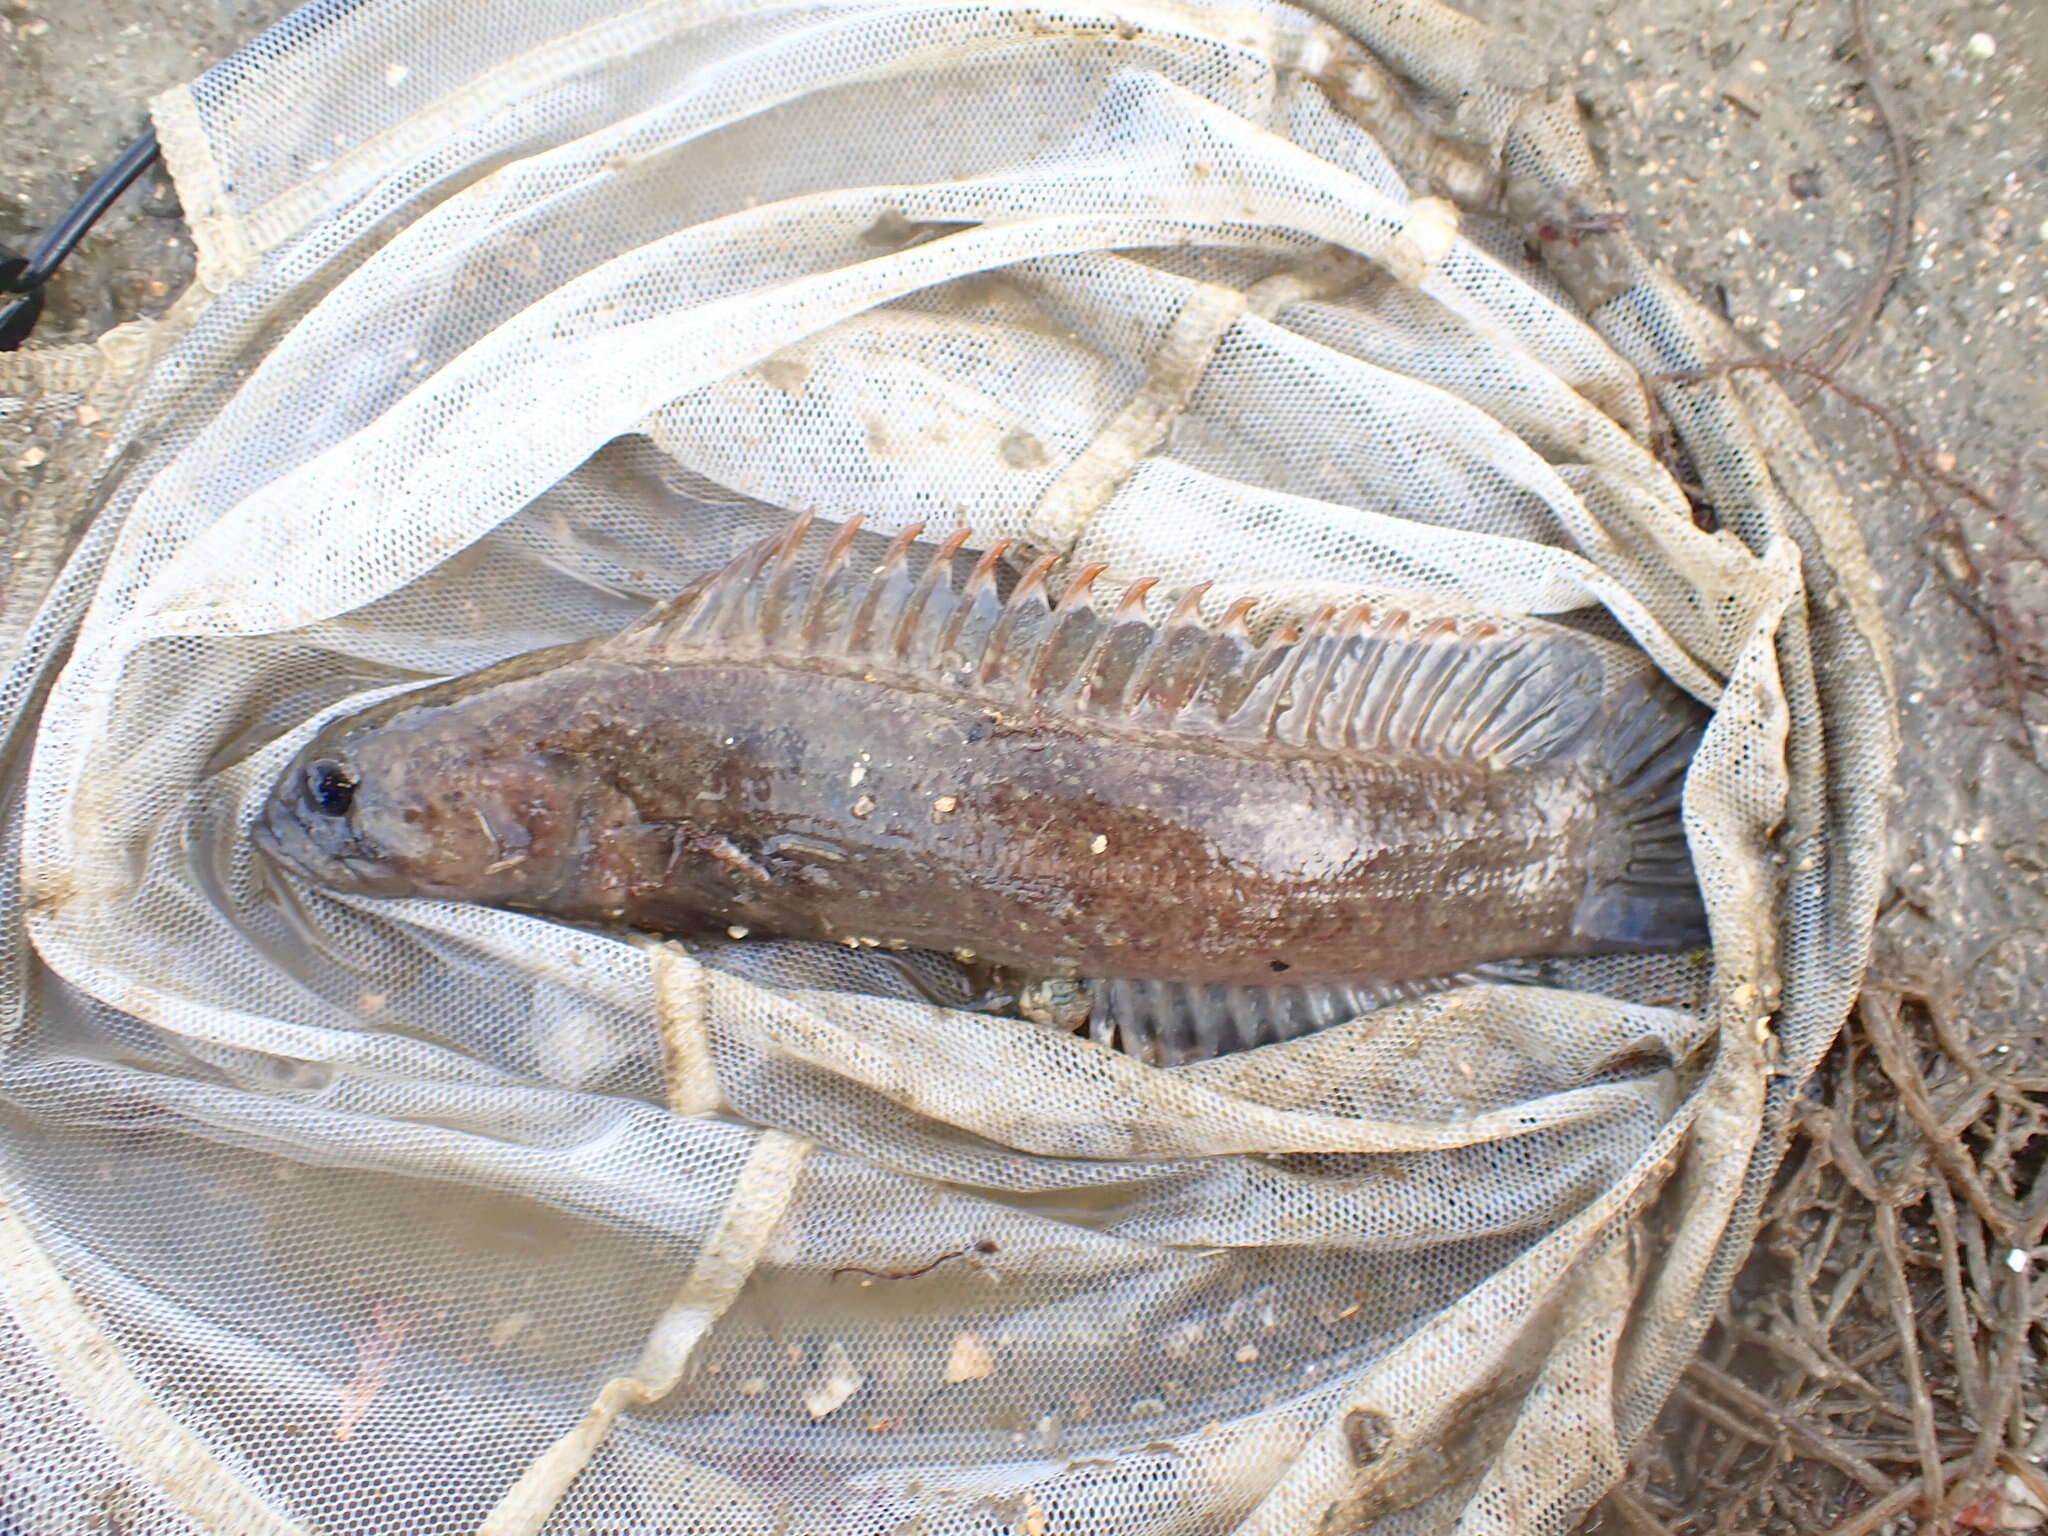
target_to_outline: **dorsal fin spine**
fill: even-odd
[[[1186,589],[1169,614],[1163,627],[1170,629],[1189,622],[1197,622],[1200,602],[1212,586],[1212,582],[1202,581]]]
[[[663,645],[674,643],[701,629],[707,621],[707,615],[714,613],[728,584],[731,567],[727,566],[701,583],[690,601],[676,603],[672,612],[659,621],[651,633],[651,638]]]
[[[1091,704],[1100,711],[1134,718],[1134,709],[1129,702],[1134,678],[1162,642],[1161,633],[1155,624],[1141,616],[1111,627],[1107,644],[1091,675]]]
[[[844,649],[848,655],[868,655],[876,650],[874,627],[877,616],[907,565],[909,549],[923,529],[922,522],[911,525],[897,534],[886,549],[866,583],[860,602],[856,605],[847,628]]]
[[[650,610],[633,629],[627,632],[642,643],[657,650],[667,643],[668,637],[678,632],[689,616],[702,601],[711,579],[707,577],[692,583],[667,601]]]
[[[1129,584],[1080,674],[1077,694],[1081,701],[1104,709],[1115,710],[1123,707],[1129,679],[1121,687],[1111,688],[1105,676],[1105,669],[1118,644],[1129,639],[1133,630],[1142,632],[1144,649],[1157,642],[1158,632],[1146,613],[1147,600],[1157,584],[1157,578],[1145,577]]]
[[[1188,680],[1171,700],[1162,698],[1159,703],[1176,716],[1189,709],[1201,695],[1204,684],[1217,663],[1228,653],[1239,653],[1244,634],[1243,615],[1252,605],[1252,599],[1238,599],[1224,614],[1207,642],[1201,646]]]
[[[1322,608],[1311,620],[1294,647],[1274,689],[1269,706],[1258,726],[1262,735],[1282,740],[1282,721],[1291,717],[1297,720],[1301,717],[1295,713],[1301,701],[1293,696],[1297,681],[1310,656],[1319,656],[1337,610],[1334,606]]]
[[[990,545],[972,567],[962,590],[955,600],[939,639],[933,660],[955,657],[971,676],[978,662],[978,653],[970,656],[966,639],[968,623],[984,616],[987,600],[994,595],[996,567],[1013,542],[1003,538]]]
[[[1013,541],[1008,539],[998,539],[983,552],[971,569],[962,595],[971,596],[994,587],[996,580],[996,571],[1003,557],[1012,546]]]
[[[1245,619],[1256,603],[1256,598],[1244,597],[1232,603],[1221,616],[1213,643],[1206,649],[1180,710],[1213,726],[1222,726],[1228,714],[1222,707],[1229,683],[1230,667],[1219,668],[1217,664],[1228,656],[1234,659],[1238,668],[1245,668],[1251,638]]]
[[[1252,684],[1227,724],[1234,732],[1263,739],[1271,736],[1288,691],[1324,621],[1333,610],[1325,609],[1317,614],[1305,631],[1284,626],[1276,630],[1252,665]]]
[[[836,578],[847,557],[861,520],[857,515],[841,526],[829,545],[813,580],[812,590],[801,622],[800,633],[804,646],[815,649],[823,644],[822,629],[825,609]]]
[[[1025,683],[1026,692],[1034,700],[1042,697],[1050,681],[1049,669],[1069,629],[1093,616],[1092,590],[1095,583],[1108,568],[1106,564],[1096,563],[1085,566],[1069,585],[1054,609],[1052,618],[1039,645]]]
[[[1304,722],[1303,741],[1305,745],[1319,745],[1321,738],[1320,723],[1325,698],[1344,658],[1351,649],[1353,641],[1370,610],[1364,604],[1356,604],[1341,614],[1324,640],[1325,660],[1316,675],[1301,709]]]
[[[1116,605],[1102,626],[1101,631],[1077,667],[1062,696],[1063,702],[1076,707],[1087,700],[1104,657],[1121,625],[1130,622],[1129,617],[1134,608],[1141,612],[1145,596],[1156,583],[1155,578],[1145,578],[1126,586]]]
[[[955,558],[970,536],[967,528],[953,530],[940,545],[918,580],[891,637],[887,652],[900,660],[908,660],[918,623],[937,585],[946,579]]]
[[[1161,676],[1179,641],[1179,636],[1191,628],[1200,629],[1199,604],[1213,583],[1203,581],[1187,589],[1174,606],[1159,630],[1144,662],[1135,670],[1124,700],[1126,712],[1134,713],[1154,702],[1161,711],[1169,713],[1174,706],[1156,698]]]
[[[751,626],[746,621],[761,592],[761,576],[775,555],[783,537],[778,535],[753,544],[716,579],[683,633],[733,642]]]
[[[1133,582],[1127,587],[1113,615],[1112,622],[1124,622],[1134,613],[1141,613],[1147,598],[1157,583],[1157,578],[1146,577]]]
[[[797,551],[808,535],[815,521],[815,514],[805,511],[782,538],[775,558],[771,575],[761,599],[756,633],[764,647],[772,647],[782,628]]]
[[[1050,611],[1044,590],[1045,579],[1058,558],[1050,554],[1039,556],[1019,579],[986,644],[977,675],[979,681],[989,684],[1000,679],[1004,662],[1023,614],[1034,605],[1042,612]]]

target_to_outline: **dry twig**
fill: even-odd
[[[1894,1488],[1894,1481],[1866,1459],[1839,1445],[1834,1438],[1816,1427],[1783,1414],[1773,1403],[1743,1382],[1701,1359],[1687,1368],[1686,1376],[1703,1384],[1816,1457],[1875,1492],[1885,1494]],[[1742,1433],[1757,1434],[1756,1425],[1743,1425]]]
[[[1930,1189],[1931,1205],[1941,1252],[1950,1358],[1954,1363],[1960,1399],[1967,1412],[1981,1423],[1985,1398],[1980,1359],[1972,1338],[1972,1321],[1965,1297],[1953,1197],[1945,1184],[1937,1182]]]
[[[1897,1087],[1901,1106],[1918,1128],[1936,1165],[1964,1196],[2000,1241],[2010,1244],[2017,1240],[2013,1219],[1996,1206],[1963,1147],[1960,1137],[1938,1120],[1928,1096],[1925,1081],[1906,1044],[1900,1028],[1897,998],[1886,994],[1866,991],[1859,1004],[1861,1019],[1887,1075]]]
[[[1628,1484],[1624,1483],[1611,1490],[1605,1502],[1629,1529],[1633,1536],[1674,1536],[1668,1526],[1658,1518],[1647,1502]]]
[[[1850,0],[1853,45],[1862,64],[1865,85],[1886,138],[1893,175],[1893,188],[1883,259],[1874,276],[1845,312],[1824,328],[1820,336],[1797,355],[1797,360],[1821,372],[1839,370],[1858,350],[1874,324],[1892,288],[1905,270],[1914,204],[1913,159],[1900,127],[1903,115],[1882,70],[1870,25],[1869,0]]]
[[[1868,1536],[1907,1510],[1922,1494],[1924,1486],[1922,1480],[1916,1477],[1898,1486],[1885,1496],[1848,1519],[1826,1531],[1823,1536]],[[1942,1467],[1944,1477],[1963,1470],[1964,1462],[1958,1461]]]

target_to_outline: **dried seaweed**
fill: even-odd
[[[1947,987],[1887,978],[1872,981],[1795,1121],[1795,1145],[1766,1212],[1755,1256],[1656,1432],[1645,1438],[1629,1481],[1604,1502],[1585,1530],[1646,1536],[1703,1536],[1729,1530],[1805,1536],[1856,1536],[1885,1530],[1965,1533],[2027,1527],[2048,1507],[2048,1481],[2037,1464],[2048,1444],[2048,1418],[2036,1425],[2048,1335],[2048,1286],[2036,1272],[2048,1210],[2041,1174],[2048,1124],[2038,1061],[1975,1043],[1946,1007]]]

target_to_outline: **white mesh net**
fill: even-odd
[[[22,1531],[78,1530],[118,1500],[130,1531],[717,1533],[1560,1532],[1619,1474],[1743,1255],[1791,1096],[1834,1034],[1864,963],[1892,738],[1889,685],[1857,529],[1794,411],[1760,374],[1644,384],[1720,355],[1728,336],[1613,229],[1570,102],[1518,79],[1515,49],[1428,2],[1059,4],[335,1],[306,10],[155,110],[213,294],[167,330],[76,510],[87,532],[47,591],[9,592],[0,979],[1,1275],[20,1335],[0,1333],[0,1516]],[[935,1010],[875,957],[796,943],[632,943],[481,907],[326,897],[258,860],[247,831],[278,771],[324,721],[397,688],[622,624],[800,511],[1009,537],[1115,572],[1258,594],[1269,616],[1345,596],[1568,622],[1641,652],[1718,711],[1687,787],[1687,826],[1716,937],[1712,955],[1560,962],[1544,986],[1466,986],[1263,1049],[1163,1070],[1019,1020]],[[1665,462],[1669,431],[1720,523],[1708,532]]]

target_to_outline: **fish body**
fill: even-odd
[[[854,562],[850,525],[818,555],[807,521],[680,596],[620,636],[530,656],[394,699],[329,727],[278,784],[259,835],[273,851],[331,889],[460,899],[673,933],[733,930],[878,947],[967,952],[1025,977],[1080,980],[1096,988],[1097,1027],[1166,1060],[1277,1036],[1356,1010],[1370,994],[1505,958],[1698,944],[1704,924],[1677,820],[1678,789],[1701,723],[1699,708],[1659,681],[1608,694],[1599,653],[1569,633],[1519,635],[1350,607],[1256,643],[1241,602],[1212,624],[1199,616],[1199,588],[1162,620],[1146,616],[1147,583],[1099,598],[1092,568],[1052,602],[1043,560],[1003,591],[998,549],[967,566],[959,534],[924,561],[907,533],[876,562]]]

